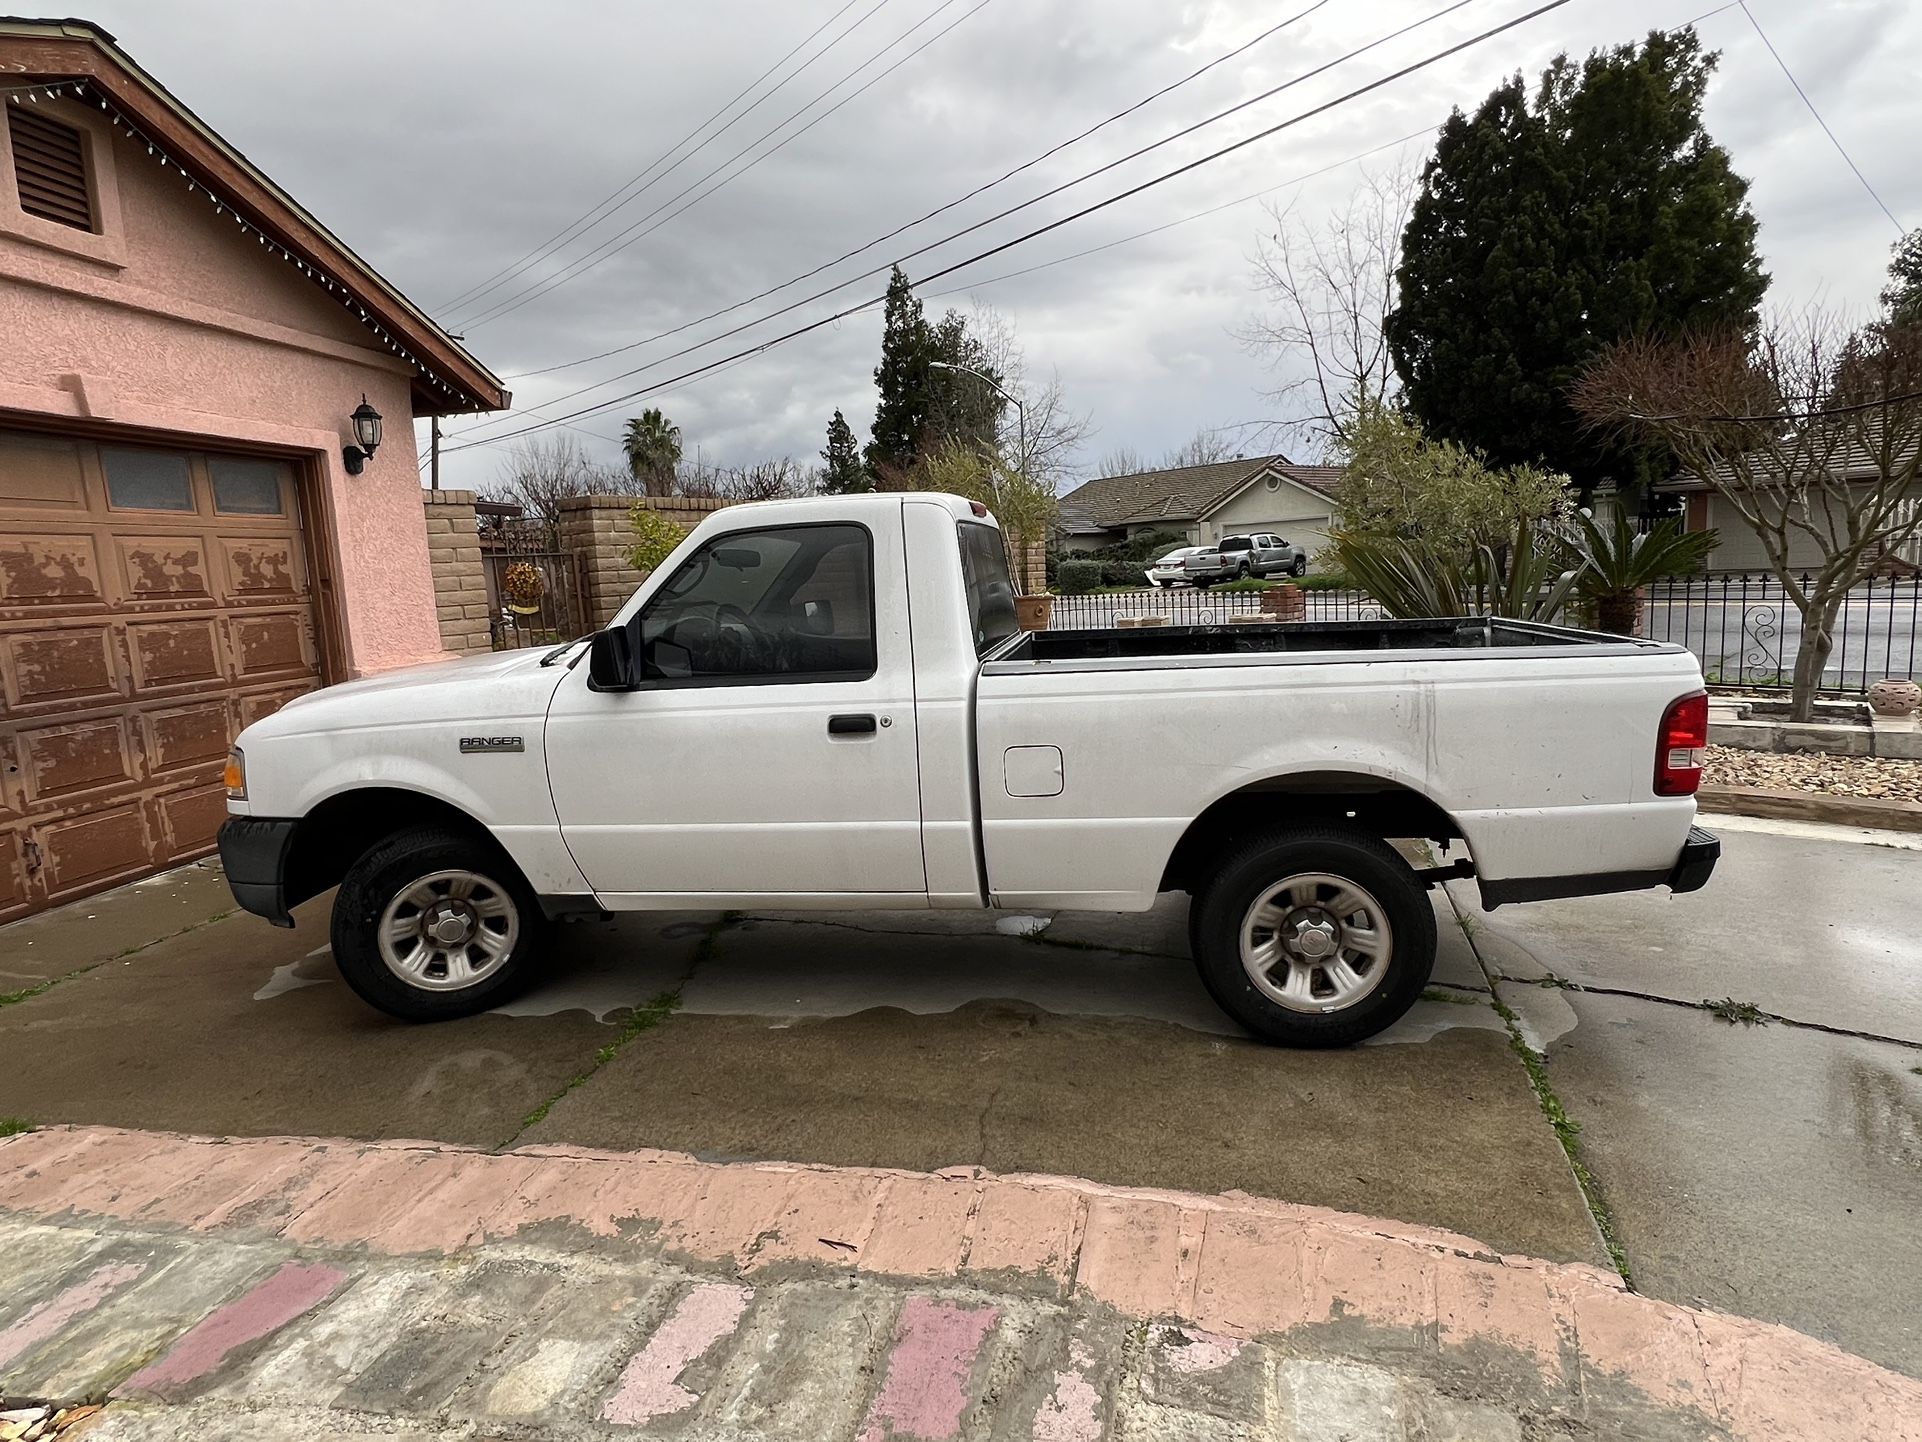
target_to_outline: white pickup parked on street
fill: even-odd
[[[332,946],[346,980],[375,1007],[413,1020],[487,1009],[540,976],[542,932],[570,914],[717,908],[1143,910],[1168,890],[1192,893],[1191,940],[1201,976],[1224,1009],[1258,1036],[1300,1046],[1350,1043],[1388,1026],[1416,1000],[1431,974],[1437,931],[1426,889],[1444,876],[1473,875],[1486,905],[1659,885],[1693,891],[1713,870],[1719,844],[1693,825],[1707,710],[1697,661],[1682,647],[1487,618],[1026,633],[1017,630],[1002,535],[980,506],[947,495],[871,494],[745,504],[714,513],[647,579],[609,627],[573,644],[446,663],[336,686],[297,700],[245,730],[232,760],[221,852],[238,903],[285,926],[290,908],[335,886]],[[1452,865],[1416,868],[1388,842],[1406,837],[1460,849]]]

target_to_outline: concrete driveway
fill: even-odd
[[[1640,1290],[1792,1325],[1892,1368],[1922,1376],[1922,939],[1922,843],[1785,824],[1730,822],[1722,871],[1706,893],[1594,899],[1480,913],[1471,890],[1437,898],[1444,941],[1435,986],[1406,1021],[1370,1045],[1341,1053],[1291,1053],[1253,1044],[1213,1008],[1186,961],[1185,904],[1172,899],[1147,917],[935,914],[650,916],[566,927],[550,983],[498,1013],[424,1029],[394,1023],[362,1006],[334,976],[320,903],[289,933],[234,914],[217,873],[198,866],[0,931],[0,1082],[0,1116],[238,1135],[422,1137],[496,1148],[539,1142],[925,1170],[961,1165],[1207,1192],[1231,1190],[1448,1228],[1510,1253],[1608,1264],[1604,1227]],[[1545,1055],[1532,1077],[1516,1036]],[[1698,1003],[1729,999],[1725,1021]],[[1585,1191],[1564,1142],[1588,1170]]]

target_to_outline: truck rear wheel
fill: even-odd
[[[1190,923],[1193,949],[1201,979],[1224,1011],[1265,1041],[1296,1047],[1331,1047],[1352,1044],[1380,1032],[1405,1014],[1430,980],[1436,949],[1435,919],[1425,891],[1402,859],[1381,840],[1355,828],[1313,825],[1272,832],[1232,847],[1195,900]]]
[[[408,1021],[433,1021],[472,1015],[498,1004],[525,986],[545,931],[545,916],[511,860],[493,846],[446,825],[412,827],[376,843],[349,869],[336,896],[331,921],[332,950],[344,979],[363,1000],[389,1015]]]

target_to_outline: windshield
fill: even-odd
[[[1013,590],[1002,533],[994,527],[970,522],[958,523],[961,556],[974,641],[978,656],[1019,630],[1013,600]]]

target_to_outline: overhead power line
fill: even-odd
[[[964,194],[842,254],[741,301],[689,321],[676,329],[567,362],[516,373],[509,377],[517,379],[567,369],[617,355],[742,308],[799,283],[890,240],[977,197],[1179,89],[1302,20],[1327,4],[1328,0],[1319,0],[1162,88],[1099,121]]]
[[[592,270],[765,161],[898,70],[986,6],[992,0],[979,0],[962,14],[825,111],[701,193],[649,226],[648,222],[737,161],[831,95],[834,90],[876,62],[958,1],[943,0],[934,10],[817,95],[687,187],[567,267],[560,274],[540,282],[463,323],[470,329],[509,313]]]
[[[1037,228],[941,268],[921,278],[924,286],[999,254],[1222,159],[1314,117],[1324,114],[1569,4],[1572,0],[1550,0],[1542,5],[1330,100]],[[493,440],[508,439],[548,425],[569,422],[706,373],[743,358],[760,353],[882,303],[886,295],[875,296],[750,347],[658,382]],[[651,369],[679,357],[670,356],[637,369]],[[687,349],[698,350],[723,337],[718,336]]]
[[[615,383],[818,301],[987,227],[1207,127],[1356,58],[1419,27],[1462,8],[1476,0],[1454,0],[1451,4],[1258,94],[965,227],[763,315],[653,361],[578,388],[530,409],[544,410]],[[668,338],[750,302],[743,302],[670,329],[637,344]],[[485,431],[490,422],[477,429]]]
[[[891,0],[883,0],[835,37],[785,75],[749,106],[657,176],[652,172],[671,160],[677,151],[737,105],[760,83],[789,62],[835,21],[858,5],[860,0],[845,0],[841,8],[827,17],[778,60],[750,80],[725,104],[630,177],[526,254],[463,290],[436,308],[449,314],[496,289],[553,254],[568,242],[592,229],[636,198],[665,175],[712,144],[778,94],[793,79],[856,31]]]
[[[1745,0],[1738,0],[1741,9],[1779,67],[1833,146],[1871,198],[1896,228],[1899,235],[1906,236],[1907,231],[1857,165],[1770,40]]]
[[[450,313],[511,279],[623,206],[647,188],[647,177],[715,122],[860,0],[845,0],[838,9],[740,91],[641,170],[576,219],[507,266],[457,294],[436,309]],[[882,0],[829,43],[681,159],[688,159],[778,92],[890,1]]]

